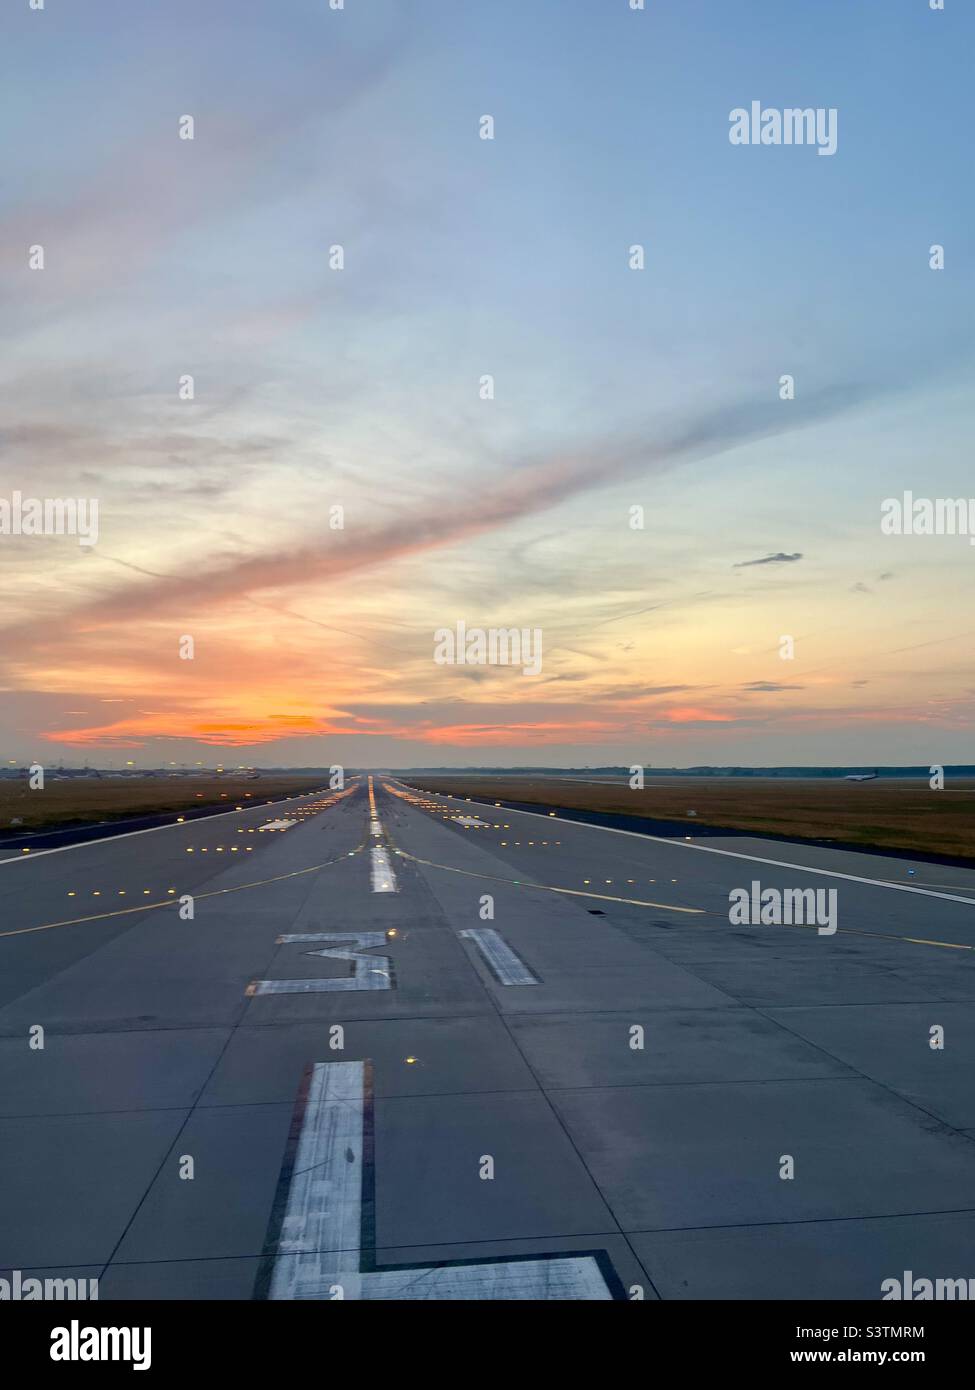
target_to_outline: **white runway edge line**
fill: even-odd
[[[686,841],[572,820],[559,818],[562,824],[627,836],[670,846],[728,857],[850,881],[880,888],[975,906],[975,899],[902,884],[898,884],[811,866],[772,859],[690,843]],[[505,808],[506,813],[530,816],[536,818],[549,820],[548,815]],[[443,796],[444,800],[457,800]],[[416,788],[408,788],[414,793]],[[840,853],[853,851],[835,851]]]
[[[612,1295],[595,1258],[590,1255],[397,1270],[361,1271],[361,1235],[365,1098],[365,1065],[363,1061],[314,1063],[268,1294],[272,1300],[540,1300],[610,1300]]]
[[[459,936],[474,942],[494,976],[504,985],[538,985],[540,980],[521,959],[496,930],[488,928],[473,928],[459,931]]]
[[[190,820],[176,821],[135,831],[121,832],[116,835],[106,835],[94,840],[79,842],[75,844],[44,849],[32,850],[26,855],[21,853],[8,859],[0,859],[0,867],[7,864],[32,862],[41,857],[108,843],[113,843],[120,839],[149,834],[168,829],[185,828],[201,822],[207,822],[228,816],[246,814],[256,808],[248,807],[242,812],[231,810],[200,817],[194,817]],[[328,789],[320,789],[319,791],[304,793],[297,797],[284,798],[280,804],[285,805],[291,802],[304,801],[311,797],[322,795]]]

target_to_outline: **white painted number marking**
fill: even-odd
[[[351,976],[323,979],[287,980],[263,980],[254,982],[247,992],[251,995],[375,990],[391,989],[391,974],[390,961],[387,956],[364,956],[359,951],[386,945],[387,938],[383,932],[350,932],[346,933],[291,934],[278,937],[278,944],[337,942],[350,943],[343,946],[333,946],[304,954],[354,963],[356,972]]]
[[[475,928],[460,931],[459,935],[474,942],[494,975],[503,985],[537,985],[541,981],[520,958],[496,930],[488,928]]]
[[[344,1299],[365,1300],[540,1300],[610,1300],[612,1295],[595,1258],[590,1255],[384,1271],[361,1272],[361,1216],[363,1185],[364,1062],[314,1063],[268,1295],[272,1300],[333,1299],[339,1289]]]

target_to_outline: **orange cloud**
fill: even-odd
[[[46,741],[73,747],[141,747],[152,738],[191,739],[207,745],[233,747],[270,743],[285,737],[326,735],[342,731],[337,726],[310,715],[273,715],[244,721],[204,719],[188,714],[170,713],[128,718],[108,725],[65,731],[45,731],[38,736]]]
[[[704,722],[734,722],[734,716],[696,707],[685,706],[662,711],[657,717],[668,722],[677,723]]]
[[[420,730],[406,728],[383,731],[406,738],[439,745],[461,744],[486,746],[525,743],[563,743],[584,735],[596,738],[618,734],[619,730],[603,722],[590,720],[559,722],[533,722],[450,725]]]

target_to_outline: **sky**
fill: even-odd
[[[0,12],[4,170],[0,188],[0,289],[4,325],[0,497],[97,499],[97,544],[69,535],[0,535],[0,763],[301,765],[914,764],[973,762],[973,549],[966,535],[884,535],[881,505],[889,497],[967,498],[971,490],[973,189],[968,98],[975,12],[960,0],[932,12],[928,0],[646,0],[412,0],[180,0],[132,5],[130,0],[10,0]],[[836,109],[837,149],[730,143],[730,112],[752,105]],[[436,633],[456,626],[539,630],[541,668],[436,662]],[[932,245],[944,246],[944,270],[929,267]]]

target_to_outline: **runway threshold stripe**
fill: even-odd
[[[273,1300],[542,1300],[610,1300],[613,1296],[594,1255],[443,1264],[434,1267],[412,1266],[383,1270],[362,1268],[374,1259],[372,1250],[363,1259],[362,1232],[366,1131],[365,1117],[366,1065],[363,1061],[313,1063],[266,1296]]]
[[[488,928],[473,928],[460,931],[459,935],[474,942],[491,971],[502,985],[538,985],[540,980],[521,959],[496,930]]]

